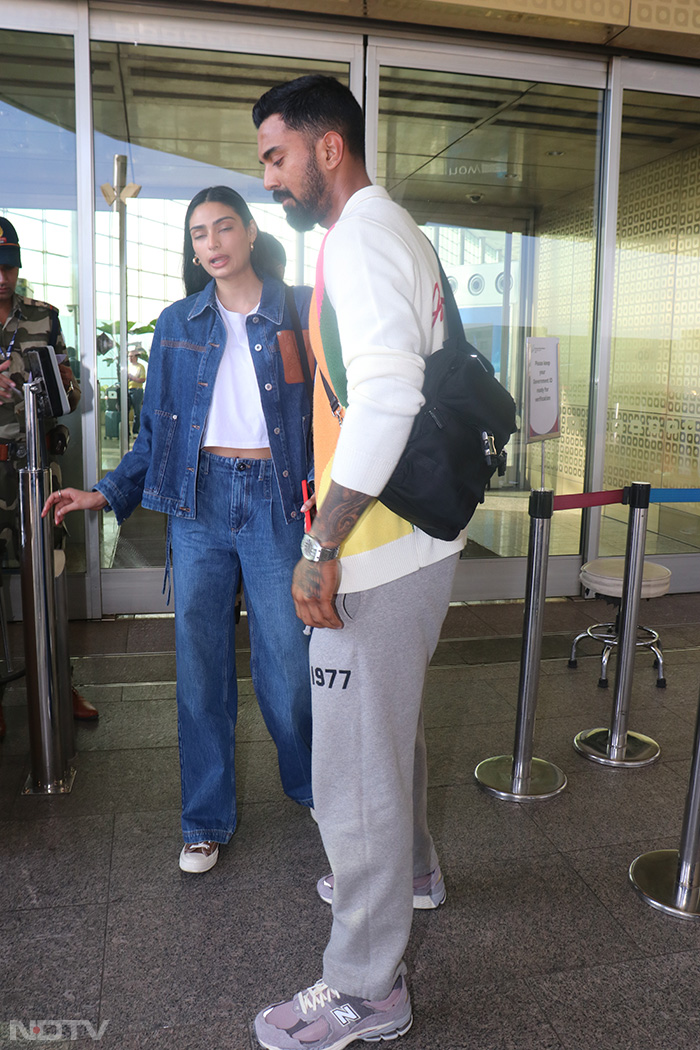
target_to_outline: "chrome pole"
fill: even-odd
[[[37,397],[41,389],[41,381],[35,380],[24,386],[28,465],[20,471],[20,560],[31,771],[23,790],[25,794],[67,793],[71,789],[74,771],[69,768],[65,745],[66,733],[59,681],[57,653],[52,526],[50,515],[42,519],[41,511],[50,491],[50,471],[42,465],[41,437],[43,433],[37,414]]]
[[[120,451],[122,459],[129,448],[129,412],[128,389],[128,318],[127,273],[126,216],[126,203],[123,194],[126,183],[127,159],[125,155],[115,154],[113,172],[115,197],[112,207],[117,216],[119,265],[119,340],[118,370],[120,389],[120,412],[121,416],[120,435]]]
[[[522,647],[514,748],[513,756],[498,756],[483,761],[475,768],[475,777],[480,786],[488,793],[507,801],[523,801],[551,798],[566,787],[566,776],[557,766],[547,761],[533,757],[533,741],[540,668],[551,518],[553,511],[553,494],[551,490],[540,489],[531,492],[529,504],[530,528]]]
[[[649,737],[627,730],[631,698],[644,564],[644,556],[650,489],[649,483],[633,483],[630,488],[629,502],[630,508],[623,587],[619,617],[618,650],[612,718],[609,729],[598,728],[579,733],[574,740],[574,747],[582,756],[592,761],[615,767],[637,767],[649,765],[658,759],[660,752],[659,745]]]
[[[649,905],[675,917],[700,919],[700,704],[699,700],[696,723],[692,763],[679,850],[660,850],[641,855],[632,862],[629,871],[630,880],[637,891]]]

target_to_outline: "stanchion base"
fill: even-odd
[[[632,862],[629,871],[629,877],[636,891],[649,905],[665,913],[676,917],[696,920],[700,919],[700,887],[679,892],[678,875],[679,850],[658,850],[641,855]]]
[[[46,785],[36,786],[32,774],[30,773],[22,790],[22,795],[33,795],[66,794],[71,792],[76,773],[75,768],[69,767],[66,771],[63,778],[58,780],[53,781]]]
[[[628,731],[625,755],[620,758],[612,758],[609,753],[609,738],[610,732],[608,728],[598,728],[579,733],[574,740],[574,747],[585,759],[612,767],[629,767],[636,768],[649,765],[656,761],[660,754],[660,747],[654,740],[644,735]]]
[[[474,775],[481,788],[486,792],[506,801],[534,801],[554,797],[565,788],[567,781],[565,774],[555,765],[542,759],[532,758],[529,782],[522,790],[515,790],[513,775],[513,755],[504,755],[483,760],[475,769]]]

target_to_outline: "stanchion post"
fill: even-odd
[[[41,382],[35,379],[24,386],[27,444],[27,468],[20,470],[20,503],[21,537],[20,556],[31,771],[23,790],[25,794],[67,793],[71,788],[75,772],[69,765],[72,753],[66,754],[69,745],[64,706],[66,702],[65,691],[62,699],[58,669],[52,526],[51,517],[41,518],[41,511],[50,491],[50,471],[42,466],[41,427],[38,420],[37,397],[41,390]]]
[[[486,792],[508,801],[524,801],[550,798],[562,791],[566,784],[565,774],[552,763],[533,757],[533,739],[540,668],[551,518],[553,511],[553,494],[551,490],[540,489],[531,492],[529,504],[530,524],[526,588],[517,714],[513,755],[495,757],[483,761],[475,768],[475,779]]]
[[[679,850],[658,850],[641,855],[632,862],[629,871],[630,880],[637,891],[648,904],[668,914],[681,918],[700,919],[700,703],[699,699],[690,778],[686,802]]]
[[[630,486],[629,503],[630,509],[623,586],[619,618],[619,637],[613,708],[610,729],[598,728],[580,733],[575,737],[574,747],[585,758],[605,765],[617,767],[637,767],[649,765],[658,759],[660,752],[659,745],[649,737],[628,730],[629,711],[631,698],[644,564],[644,556],[650,489],[649,483],[634,483]]]

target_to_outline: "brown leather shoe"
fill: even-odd
[[[6,724],[1,701],[0,703],[0,740],[1,742],[6,733]]]
[[[81,695],[73,685],[72,690],[72,697],[73,715],[76,720],[95,722],[99,717],[99,711]]]

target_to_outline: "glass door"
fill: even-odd
[[[286,57],[290,52],[279,33],[244,32],[212,20],[194,25],[192,20],[145,18],[141,24],[142,38],[135,44],[132,32],[105,14],[94,24],[91,44],[95,174],[96,399],[99,477],[112,470],[135,441],[154,324],[163,307],[184,296],[182,274],[185,210],[191,197],[205,187],[224,184],[237,190],[247,201],[260,228],[280,240],[287,256],[286,280],[291,283],[313,283],[320,231],[302,235],[290,230],[282,209],[264,189],[250,109],[257,98],[273,84],[310,72],[325,72],[350,85],[352,58],[361,54],[354,39],[322,47],[319,33],[298,34],[294,56],[324,52],[326,58]],[[166,608],[161,594],[166,541],[166,516],[138,508],[120,528],[111,513],[102,513],[99,544],[103,612],[154,611]],[[285,57],[275,53],[284,45]]]
[[[583,491],[586,466],[589,391],[593,345],[600,160],[602,143],[604,92],[600,71],[589,72],[588,83],[571,83],[571,70],[548,68],[518,70],[516,61],[481,55],[479,63],[451,48],[432,66],[387,47],[377,47],[375,74],[377,106],[377,180],[408,209],[435,245],[454,290],[467,338],[490,359],[502,383],[510,390],[521,412],[521,430],[510,440],[508,473],[494,481],[471,522],[457,585],[469,575],[468,597],[510,597],[522,593],[529,532],[528,493],[543,484],[557,493]],[[524,442],[525,341],[528,336],[553,336],[559,338],[561,386],[561,439],[545,442],[544,471],[540,445],[529,446]],[[575,593],[581,546],[581,511],[565,511],[553,518],[550,551],[560,570],[549,573],[553,593]]]
[[[72,33],[45,33],[0,29],[3,73],[0,83],[0,132],[3,144],[0,171],[0,226],[9,221],[18,235],[22,264],[12,277],[15,291],[8,300],[6,276],[0,340],[3,350],[18,350],[53,342],[83,388],[83,398],[89,400],[90,377],[81,373],[81,321],[78,270],[78,233],[74,40]],[[19,535],[18,470],[26,466],[22,399],[19,391],[15,402],[0,405],[0,550],[5,570],[13,577],[10,589],[12,615],[19,615],[18,559]],[[82,403],[72,413],[48,424],[47,438],[54,486],[83,486]],[[56,545],[65,548],[69,573],[82,575],[86,569],[85,533],[83,515],[76,515],[65,531],[56,532]],[[53,328],[49,311],[33,301],[52,306],[58,311],[61,336]]]

